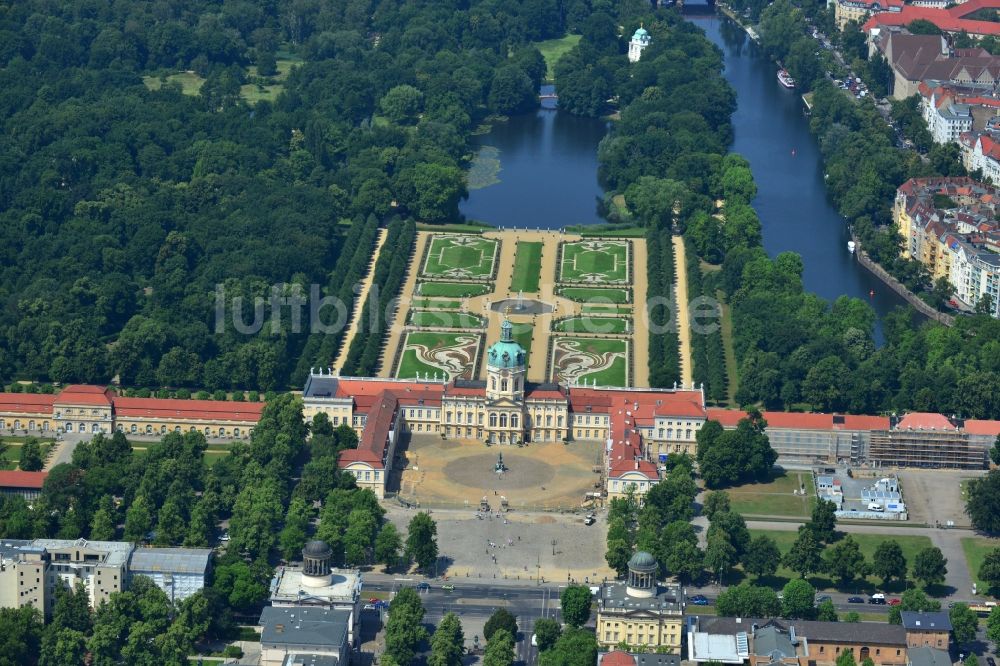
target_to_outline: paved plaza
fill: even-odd
[[[431,514],[436,522],[438,544],[444,563],[438,573],[457,579],[491,580],[496,579],[521,580],[536,580],[536,570],[546,582],[566,582],[568,576],[579,583],[615,577],[605,561],[606,522],[602,517],[594,525],[584,526],[581,515],[514,511],[497,517],[495,512],[488,518],[479,519],[472,508],[465,510],[432,510]],[[388,516],[403,532],[417,510],[404,508],[387,503]]]
[[[554,442],[530,444],[523,447],[488,447],[480,441],[444,439],[435,434],[410,434],[404,455],[407,462],[400,479],[400,496],[424,506],[466,509],[473,512],[484,497],[496,509],[500,507],[500,497],[506,498],[510,507],[516,510],[578,510],[582,508],[586,493],[595,491],[600,475],[594,470],[600,463],[598,442],[576,442],[569,444]],[[503,461],[508,471],[499,476],[494,470],[499,454],[503,454]]]

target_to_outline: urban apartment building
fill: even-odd
[[[835,0],[834,4],[835,12],[835,20],[838,28],[843,30],[846,24],[852,21],[862,22],[873,14],[881,12],[900,12],[904,5],[903,0]]]
[[[0,540],[0,607],[17,608],[30,605],[48,617],[52,612],[57,585],[74,589],[78,583],[83,585],[91,607],[96,608],[114,593],[126,589],[132,576],[148,574],[173,602],[181,601],[204,587],[209,566],[211,550],[207,549],[149,548],[136,549],[131,543],[102,541],[45,539],[25,540]]]
[[[692,616],[687,619],[688,645],[688,660],[698,663],[713,662],[731,664],[747,663],[751,666],[824,666],[835,664],[839,656],[846,652],[852,653],[857,664],[869,658],[878,666],[906,666],[908,660],[906,631],[903,626],[879,622],[861,622],[855,623],[699,616]]]
[[[903,256],[917,260],[925,266],[934,280],[943,278],[952,286],[955,298],[970,309],[988,301],[992,317],[1000,317],[1000,223],[996,220],[1000,210],[1000,190],[967,177],[910,179],[897,189],[893,213],[900,237]]]
[[[1000,9],[1000,0],[970,0],[966,2],[944,7],[920,6],[916,3],[903,5],[898,11],[882,11],[871,14],[862,27],[866,33],[871,34],[872,30],[897,29],[907,26],[917,20],[925,20],[932,23],[944,33],[953,34],[966,34],[977,39],[989,35],[1000,36],[1000,24],[993,21],[979,19],[979,14],[985,10]]]

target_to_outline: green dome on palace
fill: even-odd
[[[647,38],[649,34],[643,27],[639,27],[635,32],[632,38],[634,40],[642,40]]]
[[[513,340],[511,322],[505,319],[501,326],[501,339],[489,347],[487,351],[487,361],[489,367],[507,369],[517,368],[525,366],[526,355],[525,351],[518,343]]]

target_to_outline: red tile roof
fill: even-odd
[[[636,660],[629,654],[623,651],[615,650],[604,655],[600,660],[600,666],[636,666]]]
[[[725,427],[730,427],[734,428],[738,425],[739,421],[747,416],[747,413],[739,410],[724,409],[716,408],[709,408],[707,411],[707,419],[716,421]]]
[[[1000,435],[1000,421],[994,420],[979,420],[971,419],[965,421],[964,427],[968,433],[976,435],[984,435],[995,436]]]
[[[255,422],[259,420],[265,404],[261,402],[238,402],[207,400],[164,399],[152,398],[129,398],[115,397],[114,402],[115,413],[118,417],[180,419],[212,421],[226,421]]]
[[[88,385],[67,385],[56,397],[55,403],[59,404],[82,405],[101,405],[110,406],[114,395],[110,389],[104,387]]]
[[[888,417],[881,416],[859,415],[844,415],[844,422],[843,426],[835,425],[835,429],[861,431],[888,430],[890,423]]]
[[[927,430],[933,429],[938,430],[952,430],[956,427],[944,415],[937,413],[931,413],[913,412],[904,416],[897,424],[897,429],[904,429]]]
[[[900,11],[880,12],[870,17],[861,28],[866,32],[881,26],[903,26],[920,19],[930,21],[943,31],[956,33],[964,31],[972,35],[1000,35],[1000,23],[962,18],[982,8],[1000,8],[999,0],[969,0],[968,2],[946,9],[913,6],[905,5]]]
[[[833,414],[780,412],[769,411],[761,413],[769,428],[782,429],[817,430],[836,430],[857,431],[889,429],[889,417],[861,415],[844,415],[840,417],[844,423],[837,423]],[[746,413],[738,410],[710,408],[708,412],[708,419],[720,422],[724,427],[735,428]]]
[[[17,413],[51,415],[53,411],[53,406],[56,396],[52,394],[1,393],[0,394],[0,411],[8,411]]]
[[[16,471],[0,471],[0,487],[5,488],[32,489],[41,489],[48,473],[41,471],[33,471],[35,472],[15,470]]]

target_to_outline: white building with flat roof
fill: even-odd
[[[211,558],[211,549],[203,548],[137,548],[132,554],[129,566],[129,578],[139,575],[145,575],[152,579],[155,584],[166,593],[171,602],[179,603],[204,588],[209,570]]]

